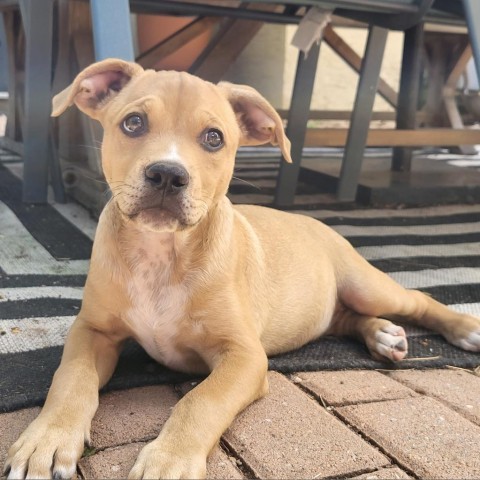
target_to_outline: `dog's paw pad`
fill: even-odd
[[[401,326],[393,325],[385,326],[375,333],[375,342],[374,349],[376,353],[382,357],[385,357],[393,361],[398,361],[404,359],[408,350],[408,346],[405,331]]]

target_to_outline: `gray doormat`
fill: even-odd
[[[59,363],[65,335],[80,307],[92,243],[93,221],[72,206],[68,208],[53,205],[32,206],[21,203],[21,182],[10,170],[0,165],[0,412],[38,405],[43,402],[53,374]],[[458,310],[480,316],[480,205],[451,206],[402,210],[348,210],[325,208],[304,201],[300,211],[329,224],[347,238],[369,261],[408,288],[417,288]],[[373,361],[362,344],[348,339],[323,338],[300,349],[271,359],[270,368],[286,373],[317,370],[396,368],[439,368],[449,366],[472,368],[480,366],[480,355],[468,353],[448,344],[439,336],[423,330],[409,329],[409,358],[395,365]],[[131,343],[125,349],[113,378],[105,389],[119,389],[151,384],[180,382],[192,378],[164,368],[150,359],[138,345]],[[263,181],[271,182],[277,167],[277,162],[261,163],[246,162],[240,167],[242,179],[250,181],[261,187]],[[249,191],[231,194],[233,200],[248,201]],[[268,170],[268,179],[263,179],[263,170]]]

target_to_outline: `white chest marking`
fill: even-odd
[[[180,353],[175,346],[175,338],[178,332],[180,324],[185,317],[185,306],[187,298],[186,288],[182,285],[170,285],[169,280],[171,268],[172,245],[165,239],[161,240],[161,234],[148,232],[142,234],[142,242],[136,242],[137,252],[133,251],[134,264],[132,270],[133,275],[128,285],[128,291],[131,302],[131,308],[125,313],[125,319],[132,329],[137,340],[145,349],[147,353],[158,361],[168,366],[180,368],[182,364],[182,359]]]

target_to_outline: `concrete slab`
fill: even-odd
[[[480,478],[480,428],[438,401],[427,397],[411,398],[341,407],[336,410],[339,415],[354,426],[396,460],[401,467],[414,472],[418,478],[450,479],[454,478],[471,479]]]
[[[390,463],[386,457],[350,430],[341,422],[283,376],[274,372],[269,372],[270,394],[246,409],[226,432],[224,438],[235,453],[240,456],[259,478],[286,478],[291,479],[339,477],[375,470]]]
[[[40,408],[32,408],[30,409],[24,409],[9,413],[0,414],[0,476],[3,471],[4,462],[10,446],[14,443],[29,424],[36,418],[40,411]]]
[[[164,423],[170,415],[171,410],[178,400],[178,396],[171,386],[161,385],[163,386],[152,386],[120,391],[111,392],[101,396],[99,408],[92,423],[92,446],[98,449],[153,439],[158,435]]]
[[[419,393],[437,398],[478,425],[480,425],[480,378],[467,371],[442,369],[443,370],[421,370],[399,371],[390,373],[389,376],[414,390]]]
[[[79,464],[80,472],[85,479],[93,479],[106,478],[114,480],[127,478],[129,471],[133,466],[140,451],[146,444],[145,442],[140,442],[107,449],[89,457],[83,458]],[[207,478],[216,479],[240,479],[245,478],[227,455],[218,447],[217,447],[208,460],[207,465]]]
[[[414,391],[378,372],[372,371],[353,371],[317,372],[308,372],[300,373],[293,377],[294,382],[300,381],[301,385],[319,397],[332,406],[348,405],[352,404],[394,399],[416,396]]]

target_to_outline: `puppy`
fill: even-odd
[[[100,217],[82,307],[68,335],[61,364],[57,370],[43,410],[11,448],[5,465],[10,478],[72,478],[89,436],[91,422],[98,405],[98,391],[112,376],[124,340],[134,337],[154,359],[176,370],[210,375],[179,401],[157,439],[143,448],[128,478],[203,478],[206,473],[206,457],[240,410],[267,393],[267,356],[289,351],[325,334],[356,336],[365,342],[374,357],[398,361],[408,353],[404,330],[388,319],[401,318],[441,333],[448,341],[466,350],[480,351],[480,319],[454,312],[418,291],[407,291],[360,257],[346,240],[314,219],[256,206],[232,206],[226,195],[238,145],[278,144],[286,161],[290,161],[290,143],[285,136],[281,120],[269,103],[252,88],[225,83],[214,85],[186,73],[145,71],[136,64],[110,59],[89,66],[77,76],[72,85],[53,99],[53,116],[59,115],[73,103],[104,126],[102,153],[103,170],[113,195]]]

